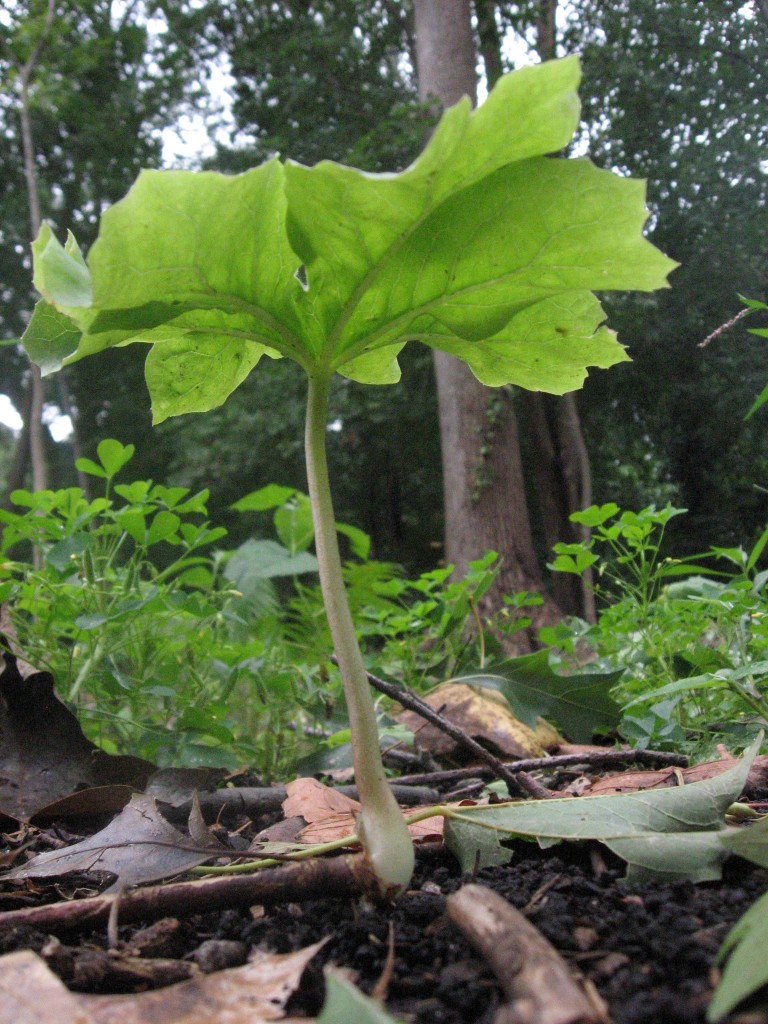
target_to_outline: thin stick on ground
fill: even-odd
[[[551,798],[553,794],[524,771],[512,772],[496,757],[459,727],[442,716],[411,691],[401,688],[367,672],[368,681],[376,689],[405,707],[423,717],[464,747],[469,752],[487,765],[494,775],[505,782],[511,794],[521,794],[536,799]],[[335,657],[330,660],[336,663]]]
[[[513,762],[504,762],[504,767],[511,773],[558,769],[584,765],[593,768],[604,768],[627,764],[687,767],[690,761],[686,756],[670,752],[643,750],[605,750],[564,754],[544,757],[523,759]],[[487,765],[398,776],[398,783],[406,786],[426,784],[436,785],[454,782],[469,778],[489,778],[495,773]]]

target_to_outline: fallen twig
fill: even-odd
[[[511,793],[520,793],[536,799],[551,798],[553,794],[524,771],[510,772],[501,761],[459,727],[442,716],[411,691],[387,682],[368,672],[367,677],[369,682],[373,687],[430,722],[457,742],[488,766],[495,776],[503,780]],[[336,662],[335,655],[331,660]]]
[[[607,1009],[593,992],[586,992],[558,952],[524,916],[503,898],[488,888],[470,883],[447,898],[447,914],[491,966],[508,1001],[496,1014],[493,1024],[608,1024]]]
[[[316,858],[252,874],[228,876],[145,887],[119,893],[14,910],[0,913],[0,933],[22,925],[50,932],[89,928],[107,923],[113,906],[119,898],[119,922],[156,919],[166,916],[180,916],[241,906],[296,902],[328,897],[343,898],[354,897],[371,890],[373,880],[363,854],[352,854],[333,858]]]
[[[199,795],[200,807],[205,820],[209,823],[218,819],[223,811],[253,817],[279,810],[286,798],[287,794],[284,786],[267,787],[230,787]],[[417,806],[440,802],[441,796],[435,789],[402,784],[399,779],[389,785],[399,805]],[[161,801],[163,817],[174,823],[186,823],[193,803],[189,800],[175,807],[165,804]],[[358,795],[356,786],[333,786],[334,790],[357,800]]]
[[[512,773],[540,770],[550,770],[581,765],[593,768],[612,767],[618,764],[660,764],[664,766],[688,767],[688,758],[676,753],[634,749],[632,750],[611,750],[573,753],[536,758],[523,759],[513,762],[504,762],[505,768]],[[406,775],[397,778],[402,785],[436,785],[476,777],[489,777],[494,774],[491,768],[485,765],[439,771]]]

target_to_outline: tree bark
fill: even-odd
[[[588,530],[573,525],[569,515],[592,504],[592,482],[590,461],[584,437],[575,392],[560,397],[536,393],[526,395],[524,410],[526,436],[531,449],[537,494],[545,542],[548,553],[557,542],[577,542],[588,538]],[[552,585],[554,599],[564,613],[595,621],[596,613],[591,570],[587,570],[581,580],[569,574],[554,573]],[[538,0],[536,15],[536,49],[542,61],[556,58],[556,26],[557,0]]]
[[[17,65],[20,99],[20,115],[24,171],[32,237],[37,237],[42,222],[37,179],[35,151],[32,132],[29,95],[29,85],[43,49],[49,36],[55,14],[55,0],[48,0],[44,26],[35,46],[23,65]],[[47,489],[48,477],[42,416],[44,401],[44,387],[39,367],[30,362],[30,386],[32,394],[28,437],[33,489],[37,491]]]
[[[498,551],[503,565],[492,589],[486,594],[483,611],[502,607],[504,595],[523,589],[544,594],[544,587],[536,556],[528,514],[516,416],[509,390],[493,391],[480,384],[462,361],[436,351],[435,360],[441,439],[445,513],[445,557],[462,575],[470,562],[489,550]],[[415,0],[416,59],[420,98],[437,98],[447,107],[466,95],[476,104],[476,56],[469,0]],[[532,649],[537,628],[560,617],[560,611],[545,594],[545,604],[537,610],[532,628],[508,646],[520,654]]]

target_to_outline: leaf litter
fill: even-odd
[[[427,869],[431,860],[443,864],[446,846],[456,857],[448,874],[442,865],[403,898],[398,913],[415,912],[411,904],[433,903],[432,927],[441,930],[439,910],[444,893],[460,882],[460,872],[493,885],[495,873],[506,880],[523,873],[535,850],[517,837],[537,838],[541,846],[574,838],[599,841],[630,864],[630,880],[641,883],[652,877],[654,886],[689,884],[680,880],[718,878],[729,854],[736,853],[764,867],[768,861],[765,826],[759,823],[746,830],[726,824],[725,811],[743,789],[748,776],[757,787],[764,785],[763,759],[758,759],[758,775],[749,766],[754,750],[745,759],[716,762],[710,767],[698,766],[703,780],[680,787],[643,789],[645,773],[634,773],[635,793],[501,804],[448,805],[433,809],[439,814],[413,824],[421,830]],[[20,904],[64,892],[79,896],[85,876],[94,884],[100,873],[109,876],[105,893],[118,893],[127,887],[175,876],[226,853],[225,862],[235,855],[281,857],[294,855],[312,843],[349,839],[353,842],[358,802],[313,779],[298,779],[286,786],[283,822],[294,821],[298,827],[290,842],[270,843],[256,834],[247,853],[247,842],[234,850],[216,843],[195,799],[184,832],[176,828],[163,816],[188,803],[194,786],[210,787],[218,781],[220,774],[169,772],[156,774],[150,786],[161,802],[146,794],[134,794],[126,807],[105,827],[79,842],[37,854],[28,864],[19,864],[20,850],[14,857],[17,866],[4,873]],[[199,950],[188,951],[181,959],[165,956],[162,946],[156,948],[131,924],[120,924],[118,895],[116,920],[122,936],[116,946],[89,950],[63,945],[56,939],[39,940],[36,970],[51,973],[51,968],[77,988],[87,976],[89,984],[116,993],[121,988],[164,987],[151,992],[81,997],[101,1001],[98,1007],[77,1002],[57,1014],[57,1019],[108,1024],[114,1021],[143,1023],[160,1019],[169,1024],[226,1023],[227,1017],[217,1005],[214,990],[198,969]],[[355,962],[355,956],[342,953],[345,911],[325,923],[325,934],[312,933],[307,916],[318,903],[308,903],[306,911],[295,903],[294,919],[299,926],[287,950],[272,929],[285,934],[285,908],[265,909],[257,905],[248,914],[240,897],[231,911],[222,911],[212,944],[235,945],[250,953],[250,962],[242,967],[226,965],[226,957],[215,961],[222,968],[209,977],[217,977],[229,1005],[236,1005],[237,978],[249,976],[247,971],[258,958],[267,974],[279,971],[271,955],[298,954],[326,938],[330,948],[317,962],[330,956],[334,963]],[[395,1019],[343,979],[332,978],[326,982],[330,1007],[335,1005],[330,995],[358,1015],[337,1020],[386,1021]],[[62,795],[59,803],[65,813],[70,800],[82,820],[89,809],[111,814],[118,787],[91,787],[89,799],[78,805],[79,791]],[[233,842],[251,822],[245,813],[231,810],[234,805],[220,804],[216,813],[230,818],[223,834]],[[413,1016],[413,996],[403,999],[408,989],[407,976],[394,976],[394,1008]],[[547,870],[549,851],[542,848],[537,855],[539,888],[560,884],[557,877],[567,872]],[[482,960],[467,972],[475,999],[487,998],[490,985],[484,981]],[[246,942],[219,938],[226,914],[237,915]],[[707,938],[710,959],[713,959],[727,921],[738,915],[720,915]],[[305,994],[300,1004],[304,1012],[323,1014],[317,1019],[337,1022],[314,996]],[[602,965],[604,989],[612,976],[608,966],[622,963],[622,954],[609,951],[596,962]],[[0,949],[24,948],[24,940],[14,939],[0,919]],[[35,1022],[34,1009],[10,1003],[14,1020]],[[182,1016],[173,992],[183,990],[190,994],[190,1017]],[[0,958],[0,974],[4,985],[12,985],[3,972],[15,970],[15,954]],[[182,905],[170,920],[174,934],[188,927]],[[47,729],[43,717],[28,716],[28,736],[39,743],[31,729]],[[451,1021],[481,1020],[454,1007],[445,1019]],[[272,1016],[249,1016],[249,1021],[283,1019],[287,1011],[280,1006]],[[376,980],[369,971],[359,969],[355,977],[370,988]],[[685,781],[685,771],[680,775],[665,769],[667,783]],[[570,933],[584,945],[584,925],[575,925]],[[743,983],[727,990],[736,1001],[745,993]],[[608,874],[614,890],[621,868],[612,867]],[[432,1021],[428,1007],[416,1013],[418,1021]],[[462,968],[445,963],[444,972],[462,974]],[[542,907],[555,898],[550,892],[535,904]],[[52,693],[52,682],[47,680],[37,693]],[[712,991],[709,976],[699,984],[702,991]],[[757,869],[752,873],[757,885],[767,885]],[[266,947],[258,940],[264,924],[267,928]],[[733,943],[730,953],[743,955],[741,944]],[[309,991],[318,991],[317,967]],[[421,812],[410,807],[403,812],[417,818]],[[445,813],[448,821],[443,846],[442,827]],[[18,842],[36,830],[20,831]],[[486,698],[481,689],[474,691],[478,701]],[[401,931],[400,946],[405,949],[408,943]],[[335,901],[340,909],[350,905]],[[29,896],[18,888],[23,883]],[[447,996],[449,1006],[456,1001]]]

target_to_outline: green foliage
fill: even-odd
[[[591,376],[580,404],[599,500],[615,499],[625,509],[670,500],[689,509],[688,516],[672,525],[677,551],[688,555],[714,544],[735,544],[752,534],[768,516],[767,497],[753,486],[768,476],[768,437],[759,416],[744,424],[743,415],[768,378],[768,351],[739,326],[725,342],[701,350],[697,343],[733,315],[734,293],[760,296],[765,288],[765,225],[756,213],[768,202],[768,175],[760,171],[768,145],[768,133],[759,98],[765,91],[768,62],[768,33],[761,9],[732,0],[615,0],[577,0],[568,16],[562,44],[582,56],[584,71],[582,131],[585,145],[597,164],[647,178],[651,239],[680,263],[672,290],[649,296],[606,296],[610,319],[634,359],[611,374]],[[656,479],[625,477],[617,472],[624,466],[656,466]]]
[[[576,513],[572,520],[592,529],[589,541],[555,546],[554,570],[578,574],[591,566],[601,604],[597,625],[576,622],[542,631],[542,639],[560,649],[569,658],[594,657],[598,666],[624,668],[614,695],[624,707],[620,733],[637,745],[684,747],[689,742],[702,751],[711,749],[718,737],[743,743],[768,720],[768,573],[757,566],[768,542],[768,530],[764,531],[751,550],[718,547],[691,559],[674,559],[661,554],[666,525],[684,511],[670,507],[622,513],[614,503]]]
[[[707,1020],[714,1023],[725,1017],[741,1002],[768,982],[768,964],[763,954],[768,940],[768,893],[766,893],[743,915],[727,935],[718,957],[725,962],[722,979],[707,1010]]]
[[[89,501],[78,488],[14,493],[17,511],[0,513],[3,530],[0,599],[8,601],[23,650],[32,663],[53,673],[59,694],[77,711],[89,736],[112,752],[130,752],[164,764],[246,764],[270,779],[294,774],[297,760],[315,750],[324,766],[350,764],[349,729],[336,671],[327,664],[331,643],[306,514],[307,497],[289,486],[268,485],[235,503],[253,529],[253,512],[271,516],[256,532],[273,531],[276,537],[253,537],[233,550],[219,550],[227,531],[206,521],[208,495],[146,481],[116,482],[134,456],[131,447],[109,439],[99,443],[97,460],[84,459],[78,464],[104,492]],[[449,569],[431,571],[408,581],[394,565],[369,559],[369,540],[359,529],[337,524],[351,555],[344,569],[349,598],[371,670],[391,674],[425,688],[443,679],[446,671],[477,656],[477,637],[469,636],[473,605],[494,578],[493,554],[475,564],[465,580],[448,583]],[[393,723],[382,720],[382,732],[394,743]]]
[[[660,287],[671,264],[644,241],[639,232],[644,216],[642,186],[596,170],[587,161],[555,161],[537,156],[563,146],[575,128],[577,63],[569,59],[507,76],[477,112],[462,103],[447,112],[422,157],[401,175],[375,177],[326,162],[311,168],[272,161],[235,178],[182,172],[143,173],[127,198],[105,213],[87,268],[72,238],[63,249],[46,228],[35,244],[35,282],[47,301],[75,321],[84,338],[67,354],[55,323],[45,338],[36,332],[32,352],[48,366],[136,340],[151,344],[146,370],[156,422],[183,412],[208,410],[221,403],[265,354],[290,356],[311,375],[335,372],[369,383],[391,382],[399,376],[396,357],[408,336],[463,357],[479,378],[494,385],[510,381],[559,393],[581,385],[588,364],[608,366],[626,357],[609,332],[599,326],[603,313],[588,288]],[[514,133],[508,130],[510,108],[516,110]]]
[[[218,149],[217,169],[240,170],[278,152],[310,165],[322,157],[345,161],[370,170],[393,170],[407,165],[417,154],[431,122],[429,114],[414,102],[416,89],[404,61],[408,29],[408,3],[318,0],[293,6],[255,3],[245,0],[225,0],[209,6],[209,36],[226,53],[236,85],[232,114],[237,127],[236,150]]]
[[[13,496],[19,512],[0,511],[3,531],[0,595],[10,603],[21,645],[31,663],[52,672],[61,696],[76,708],[89,734],[109,751],[130,751],[165,764],[222,764],[233,767],[246,761],[269,776],[286,769],[304,748],[286,726],[289,716],[314,722],[324,714],[325,698],[306,666],[288,666],[282,652],[271,649],[278,620],[278,603],[271,581],[283,572],[291,553],[274,541],[267,553],[246,548],[228,555],[212,548],[227,532],[206,521],[207,491],[196,493],[139,479],[125,485],[114,480],[134,454],[131,448],[109,439],[98,445],[98,462],[83,458],[78,468],[103,484],[103,495],[88,501],[78,487],[35,493],[16,491]]]
[[[756,399],[750,408],[747,414],[747,419],[751,416],[768,401],[768,385],[766,385]],[[755,300],[743,299],[746,309],[750,311],[764,311],[768,310],[768,304]],[[749,333],[763,337],[768,337],[768,328],[752,328]]]

